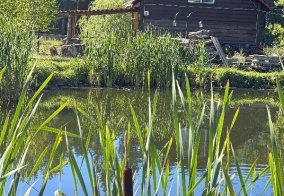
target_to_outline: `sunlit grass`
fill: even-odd
[[[52,35],[54,36],[49,36],[45,35],[47,36],[41,36],[39,39],[39,54],[40,52],[41,56],[43,55],[50,55],[50,48],[54,46],[60,55],[61,50],[61,46],[63,43],[62,38],[63,40],[63,36],[58,36]]]
[[[29,72],[29,68],[28,63],[31,50],[32,46],[32,35],[29,31],[21,30],[20,32],[19,27],[10,23],[4,26],[0,30],[0,67],[1,71],[5,66],[5,70],[2,76],[1,87],[0,85],[1,101],[5,101],[8,105],[13,104],[18,101],[26,78]]]

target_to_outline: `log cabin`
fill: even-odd
[[[188,33],[203,29],[210,30],[210,35],[218,38],[221,44],[240,45],[246,45],[259,46],[261,30],[264,26],[264,22],[263,17],[265,12],[271,11],[270,7],[262,0],[139,0],[131,0],[129,5],[136,6],[139,2],[140,10],[140,29],[144,31],[149,24],[163,30],[168,31],[176,36],[180,35],[183,37],[187,37]]]

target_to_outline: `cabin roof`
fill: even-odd
[[[143,0],[131,0],[123,5],[127,6],[124,8],[117,8],[107,9],[89,10],[74,10],[62,11],[61,14],[63,16],[74,15],[72,16],[89,15],[96,15],[111,14],[124,13],[131,12],[135,12],[140,5],[140,2]],[[260,3],[266,11],[271,11],[271,8],[262,0],[254,0]]]
[[[142,0],[131,0],[127,2],[123,5],[126,7],[139,7]],[[260,3],[266,11],[271,11],[271,8],[262,0],[254,0]]]

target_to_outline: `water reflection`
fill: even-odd
[[[46,105],[52,105],[64,100],[73,100],[77,106],[83,108],[92,118],[92,122],[82,118],[82,126],[86,133],[89,129],[93,129],[93,133],[90,145],[90,150],[92,151],[97,168],[101,168],[103,164],[102,151],[97,133],[97,114],[94,108],[99,106],[102,110],[103,122],[109,125],[110,129],[116,132],[117,137],[116,141],[118,157],[122,158],[124,154],[123,139],[123,134],[127,127],[128,121],[134,127],[130,110],[130,104],[135,111],[141,127],[147,126],[149,112],[148,99],[149,95],[147,91],[126,91],[118,89],[78,89],[73,90],[46,92],[43,99],[43,105],[38,112],[34,125],[36,128],[37,124],[44,121],[53,111],[46,110]],[[237,155],[244,171],[246,171],[248,164],[252,164],[257,158],[260,165],[258,169],[267,164],[267,156],[269,140],[268,118],[267,115],[266,104],[271,104],[271,113],[281,139],[284,134],[280,134],[283,123],[282,117],[278,115],[279,107],[275,106],[277,102],[277,94],[271,92],[249,91],[235,91],[233,97],[232,106],[228,109],[225,119],[225,128],[230,127],[232,120],[237,108],[240,107],[240,112],[235,125],[231,132],[231,140]],[[160,152],[173,133],[173,125],[171,91],[158,91],[157,107],[156,116],[153,122],[156,147]],[[70,132],[78,134],[78,127],[75,112],[71,109],[66,109],[55,118],[49,126],[65,129]],[[56,138],[56,134],[42,132],[37,140],[33,143],[31,152],[28,156],[29,163],[27,167],[27,172],[31,169],[35,161],[33,158],[40,154],[46,146],[52,145]],[[207,159],[207,149],[209,106],[207,106],[206,113],[206,117],[202,129],[202,135],[199,154],[198,165],[200,173],[204,173]],[[142,162],[142,153],[137,138],[132,136],[130,152],[129,163],[134,171],[138,171],[138,178]],[[197,120],[204,103],[208,102],[210,97],[208,92],[193,91],[193,119]],[[188,132],[186,120],[181,109],[179,115],[179,120],[183,129],[183,139],[185,150],[187,150],[188,140]],[[79,140],[70,138],[69,145],[78,157],[82,154]],[[176,157],[175,146],[170,152],[168,163],[172,169],[171,173],[175,173]],[[102,192],[104,189],[104,172],[102,168],[100,175],[102,186]],[[40,170],[45,168],[49,158],[45,158],[41,164]],[[222,98],[223,92],[215,92],[215,99]],[[59,160],[54,160],[54,166],[59,165]],[[68,175],[68,170],[65,166],[64,174]],[[152,103],[155,92],[151,92]],[[65,159],[67,156],[66,151],[63,152]],[[225,140],[225,134],[226,130],[224,130],[223,141]],[[254,102],[254,100],[261,100],[264,102]],[[64,190],[69,196],[68,190]],[[231,168],[232,172],[235,168]]]

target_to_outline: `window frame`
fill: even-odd
[[[190,3],[196,3],[209,4],[215,4],[215,0],[187,0],[189,4]],[[210,2],[204,2],[206,1],[212,1]]]

